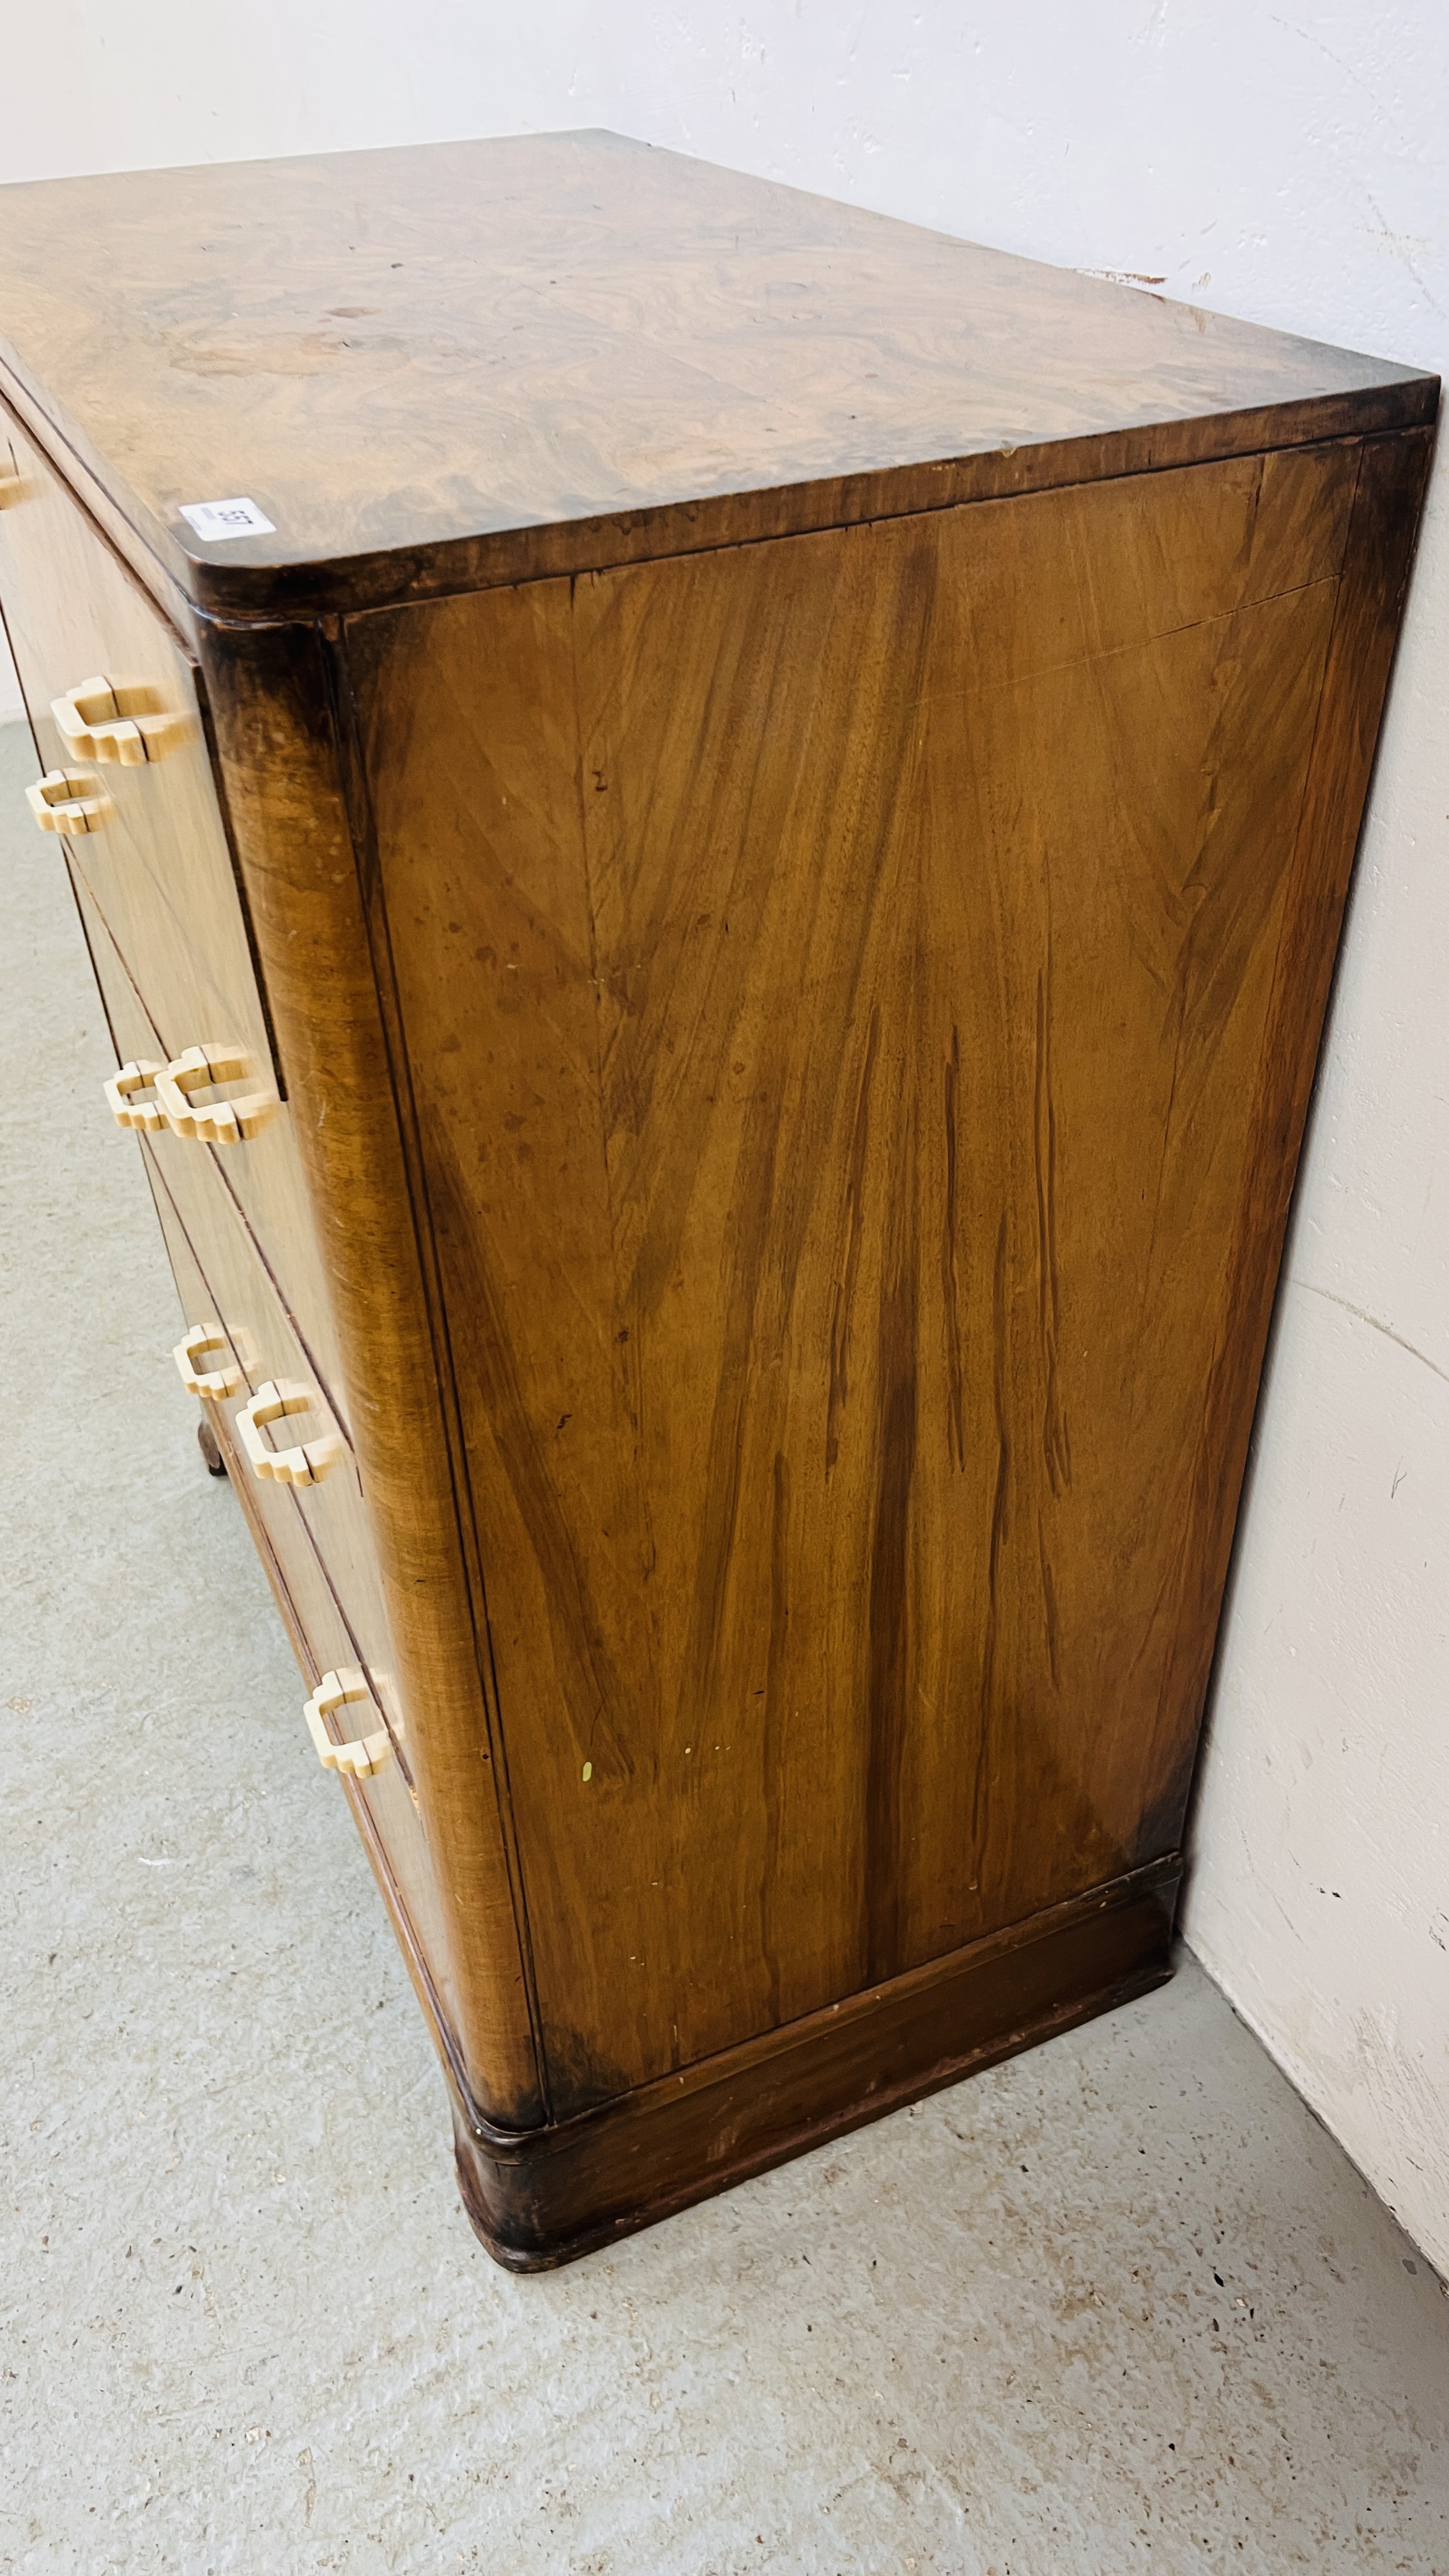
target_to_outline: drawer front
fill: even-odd
[[[8,444],[19,475],[19,495],[0,512],[0,593],[32,722],[48,769],[61,770],[99,811],[82,834],[59,836],[89,911],[103,920],[119,968],[150,1023],[134,1051],[166,1063],[198,1044],[233,1046],[248,1068],[245,1089],[278,1090],[278,1071],[205,739],[197,669],[169,624],[97,533],[35,447],[0,409],[0,459]],[[310,1339],[330,1341],[330,1307],[290,1116],[284,1106],[251,1138],[224,1146],[228,1184],[243,1207]],[[137,761],[70,756],[51,706],[84,680],[106,676],[125,699],[144,698],[174,726],[156,758]]]
[[[387,1671],[392,1658],[340,1385],[324,1350],[305,1332],[280,1292],[261,1248],[226,1185],[232,1165],[246,1148],[210,1148],[163,1131],[141,1138],[147,1160],[184,1230],[230,1334],[251,1395],[266,1384],[282,1382],[315,1390],[316,1408],[311,1414],[286,1416],[267,1437],[272,1447],[339,1437],[346,1454],[330,1474],[297,1492],[297,1505],[337,1593],[357,1625],[363,1660]],[[115,1042],[127,1054],[145,1047],[148,1021],[118,970],[114,951],[83,896],[82,910]],[[294,1487],[254,1477],[259,1489],[293,1500]]]
[[[4,415],[0,434],[13,450],[20,491],[0,514],[0,594],[31,719],[46,768],[63,770],[103,806],[71,850],[172,1056],[199,1040],[231,1041],[245,1049],[261,1081],[275,1082],[273,1052],[204,735],[197,668],[167,621],[91,525],[34,445]],[[96,676],[108,679],[126,705],[144,700],[171,728],[152,740],[157,756],[132,762],[68,747],[52,705]]]
[[[162,1130],[150,1139],[169,1189],[195,1239],[204,1237],[209,1221],[201,1211],[220,1199],[232,1206],[261,1248],[276,1288],[326,1385],[334,1410],[342,1405],[341,1357],[296,1145],[291,1106],[283,1104],[258,1135],[232,1144],[211,1145]],[[72,862],[72,883],[119,1063],[166,1058],[166,1039],[138,990],[86,880]],[[100,1120],[110,1115],[98,1092],[94,1112]]]
[[[391,1674],[385,1634],[364,1567],[365,1534],[348,1522],[360,1509],[350,1457],[320,1486],[307,1494],[253,1477],[236,1431],[236,1411],[277,1366],[286,1347],[246,1277],[245,1260],[236,1271],[239,1289],[217,1273],[226,1267],[227,1237],[223,1227],[199,1256],[147,1141],[143,1153],[187,1328],[221,1327],[222,1345],[205,1353],[205,1367],[238,1375],[240,1383],[227,1398],[207,1402],[207,1410],[295,1639],[301,1636],[308,1689],[327,1671],[358,1665],[365,1673],[396,1749],[380,1771],[353,1784],[375,1834],[393,1901],[407,1918],[415,1947],[426,1964],[446,2020],[453,2021],[446,1934],[424,1827],[411,1790],[405,1715]],[[359,1703],[356,1731],[372,1731],[377,1718]],[[256,1325],[235,1313],[236,1301],[261,1313]],[[330,1502],[326,1524],[313,1508],[326,1494]],[[324,1557],[320,1539],[335,1549],[335,1560]],[[349,1580],[340,1585],[336,1577],[344,1564]],[[305,1724],[299,1691],[298,1726]]]
[[[260,1427],[256,1437],[265,1452],[328,1451],[337,1459],[316,1481],[299,1484],[249,1470],[248,1484],[267,1494],[281,1494],[300,1520],[340,1602],[359,1647],[360,1660],[382,1677],[392,1671],[392,1651],[358,1473],[343,1422],[324,1380],[292,1326],[248,1234],[209,1175],[188,1191],[184,1209],[169,1191],[207,1281],[215,1314],[223,1325],[247,1385],[225,1408],[237,1445],[246,1445],[239,1413],[266,1385],[308,1391],[308,1406]],[[160,1157],[151,1157],[152,1139],[143,1142],[159,1173]]]

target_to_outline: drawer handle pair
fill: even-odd
[[[148,688],[117,688],[100,674],[50,702],[67,761],[138,767],[154,764],[187,741],[193,728],[188,714],[160,710],[154,704],[156,693]],[[100,830],[113,812],[111,802],[89,778],[75,779],[62,767],[49,771],[26,789],[27,802],[40,829],[74,838]],[[7,486],[0,480],[0,506],[4,506]],[[18,478],[10,489],[18,498]]]
[[[235,1046],[210,1043],[190,1047],[164,1067],[145,1058],[132,1061],[104,1082],[104,1095],[118,1126],[155,1133],[168,1129],[179,1137],[214,1144],[230,1144],[255,1137],[279,1105],[275,1093],[266,1085],[237,1099],[195,1103],[190,1095],[209,1086],[248,1078],[252,1070],[246,1054]]]
[[[377,1775],[393,1753],[392,1738],[385,1724],[373,1732],[338,1745],[328,1733],[324,1720],[342,1706],[360,1702],[377,1709],[365,1675],[355,1666],[325,1672],[305,1706],[305,1716],[322,1767],[359,1780]],[[261,1439],[260,1426],[289,1412],[312,1409],[315,1399],[306,1387],[268,1384],[235,1417],[255,1475],[299,1482],[318,1481],[342,1456],[341,1440],[333,1436],[292,1451],[272,1452]],[[220,1324],[210,1321],[191,1329],[172,1353],[188,1392],[211,1401],[234,1393],[241,1375],[234,1365],[203,1372],[196,1363],[207,1354],[229,1348]],[[303,1474],[289,1473],[293,1461],[302,1461]]]
[[[341,1745],[333,1741],[323,1721],[341,1707],[362,1701],[380,1715],[364,1675],[359,1668],[348,1667],[324,1673],[305,1706],[305,1716],[322,1767],[359,1779],[371,1777],[383,1768],[393,1751],[392,1738],[385,1724],[378,1730]]]
[[[51,711],[68,758],[137,767],[160,761],[186,741],[191,728],[188,716],[157,707],[156,692],[146,687],[116,687],[103,675],[95,675],[52,701]]]
[[[305,1487],[322,1481],[343,1459],[346,1447],[339,1434],[330,1431],[311,1441],[286,1448],[273,1449],[263,1437],[263,1427],[289,1415],[318,1411],[316,1391],[301,1382],[265,1382],[235,1416],[235,1424],[254,1475],[260,1480]]]
[[[310,1442],[277,1449],[263,1438],[264,1427],[289,1416],[320,1410],[317,1393],[303,1382],[268,1382],[263,1384],[235,1417],[236,1428],[256,1479],[303,1486],[319,1483],[344,1459],[345,1443],[337,1432],[327,1432]],[[186,1391],[201,1400],[217,1402],[236,1394],[242,1383],[242,1373],[232,1356],[219,1367],[207,1369],[200,1364],[212,1353],[231,1353],[230,1337],[214,1318],[191,1328],[171,1353]]]

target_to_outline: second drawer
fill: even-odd
[[[320,1249],[303,1178],[295,1130],[296,1108],[280,1103],[257,1134],[222,1145],[172,1133],[163,1123],[153,1139],[159,1162],[184,1221],[195,1235],[193,1204],[198,1197],[229,1201],[266,1249],[267,1261],[328,1376],[336,1400],[339,1393],[340,1357]],[[166,1063],[178,1032],[189,1039],[223,1035],[176,1020],[162,1029],[149,1002],[144,1000],[81,869],[72,863],[71,880],[118,1057],[118,1066]],[[112,1115],[99,1095],[95,1107],[100,1118]]]

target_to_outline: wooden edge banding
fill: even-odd
[[[1166,1981],[1181,1859],[1177,1853],[877,1987],[551,2127],[511,2136],[481,2118],[451,2084],[460,2191],[471,2221],[490,2254],[509,2270],[554,2268],[867,2123]]]
[[[1242,1196],[1225,1275],[1225,1290],[1183,1547],[1182,1611],[1159,1705],[1156,1745],[1143,1752],[1164,1762],[1175,1742],[1194,1748],[1179,1776],[1166,1780],[1154,1821],[1175,1837],[1181,1832],[1216,1642],[1216,1608],[1225,1586],[1289,1213],[1315,1078],[1346,900],[1361,830],[1433,445],[1433,429],[1416,429],[1363,442],[1299,823],[1287,882],[1274,975],[1261,1046]]]
[[[532,2024],[536,2034],[541,2030],[529,1923],[500,1710],[481,1549],[426,1171],[419,1133],[410,1055],[402,1020],[363,743],[339,619],[323,622],[339,761],[369,933],[374,982],[393,1078],[393,1093],[405,1160],[413,1177],[416,1237],[432,1334],[433,1366],[441,1397],[467,1582],[474,1607],[474,1628],[483,1672],[499,1811]],[[553,2117],[548,2065],[540,2042],[538,2053],[544,2117]]]
[[[200,651],[197,615],[224,622],[345,614],[458,592],[605,569],[701,550],[1191,464],[1222,461],[1249,453],[1433,423],[1438,410],[1439,378],[1426,372],[1361,389],[1237,411],[1196,415],[1069,439],[1046,440],[941,459],[570,520],[556,520],[316,562],[263,565],[195,558],[145,509],[130,518],[101,482],[101,464],[82,440],[69,438],[0,358],[0,393],[136,574]]]
[[[411,1198],[349,825],[341,794],[319,637],[312,628],[202,629],[202,656],[235,835],[279,1035],[291,1070],[297,1127],[343,1352],[350,1420],[390,1624],[412,1763],[450,1933],[462,2061],[492,2114],[524,2128],[544,2111],[499,1810],[499,1792],[462,1553]]]
[[[201,605],[217,617],[346,614],[458,592],[607,570],[656,559],[1128,476],[1379,431],[1436,416],[1439,379],[1425,376],[1349,394],[1161,423],[1073,439],[1045,441],[846,476],[717,495],[625,513],[545,523],[353,557],[333,564],[262,567],[192,562],[187,571]]]

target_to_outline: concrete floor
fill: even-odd
[[[6,888],[3,1351],[5,1454],[3,2133],[0,2569],[265,2576],[477,2569],[528,2576],[743,2576],[743,2571],[951,2571],[951,2576],[1111,2576],[1128,2569],[1449,2571],[1449,2306],[1434,2276],[1194,1963],[1153,1997],[563,2273],[515,2281],[491,2266],[458,2208],[441,2080],[341,1797],[309,1749],[297,1675],[229,1488],[205,1477],[169,1351],[179,1326],[133,1144],[108,1124],[97,1087],[111,1060],[53,843],[35,835],[18,797],[32,760],[20,729],[0,733],[0,881]]]

